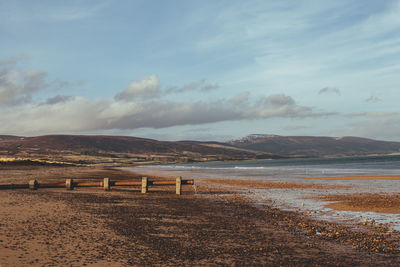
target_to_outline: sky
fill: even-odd
[[[253,134],[299,135],[316,136],[355,136],[400,142],[400,0],[276,1],[263,1],[207,0],[200,1],[126,0],[60,1],[0,0],[0,134],[27,136],[58,134],[124,135],[166,140],[208,140],[225,141]]]

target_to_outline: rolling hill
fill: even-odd
[[[12,157],[37,158],[80,163],[106,162],[110,163],[155,162],[171,163],[180,162],[222,160],[236,160],[266,158],[278,158],[268,153],[233,147],[229,145],[221,143],[181,142],[169,142],[150,139],[122,136],[99,136],[77,135],[44,135],[46,136],[10,138],[0,140],[0,156]]]
[[[246,137],[228,142],[229,144],[239,148],[247,149],[270,153],[288,157],[314,157],[337,156],[347,156],[362,155],[381,154],[400,153],[400,142],[395,142],[381,141],[364,138],[354,137],[348,137],[336,138],[332,137],[298,136],[261,135],[251,135]]]

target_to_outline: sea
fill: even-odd
[[[355,176],[400,176],[400,155],[386,155],[384,156],[369,156],[326,158],[307,158],[272,160],[215,162],[142,166],[136,167],[132,170],[142,173],[154,174],[154,172],[164,175],[198,179],[206,178],[237,179],[245,179],[278,182],[288,182],[333,185],[340,185],[339,188],[326,190],[313,188],[295,189],[243,189],[243,191],[259,205],[273,205],[284,210],[294,210],[310,214],[318,219],[353,224],[357,222],[374,219],[378,223],[387,223],[395,230],[400,230],[400,214],[365,212],[339,211],[330,209],[324,206],[332,202],[320,200],[319,196],[335,194],[372,193],[389,194],[400,193],[400,180],[329,180],[311,179],[320,177]]]
[[[152,165],[150,169],[156,169],[166,171],[172,171],[176,173],[201,173],[206,176],[226,178],[244,178],[257,179],[280,180],[293,180],[297,178],[312,177],[346,176],[369,175],[400,175],[400,155],[389,155],[387,156],[342,157],[338,158],[305,158],[276,160],[242,161],[213,162],[205,163],[180,164],[168,165]]]

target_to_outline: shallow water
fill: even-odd
[[[206,178],[221,178],[289,182],[347,186],[334,189],[270,189],[266,190],[260,189],[251,189],[249,196],[259,204],[271,204],[282,209],[301,211],[319,219],[347,223],[363,222],[366,218],[373,219],[378,223],[390,223],[394,230],[400,230],[400,214],[395,214],[368,212],[338,211],[323,207],[332,202],[317,200],[318,196],[329,194],[374,193],[400,193],[400,180],[319,180],[302,178],[342,176],[373,176],[400,175],[400,156],[382,156],[380,157],[358,157],[323,159],[301,159],[234,162],[187,164],[143,166],[132,169],[142,173],[168,175],[189,177],[197,179]]]

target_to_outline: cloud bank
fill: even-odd
[[[183,101],[168,100],[164,96],[192,91],[206,92],[217,89],[218,85],[208,84],[205,79],[178,87],[163,89],[158,75],[149,75],[132,82],[112,98],[89,98],[81,96],[70,96],[58,94],[41,101],[36,96],[43,90],[49,88],[52,83],[47,81],[47,73],[33,70],[27,71],[17,71],[11,68],[9,64],[0,64],[0,121],[3,133],[16,134],[34,134],[60,132],[77,132],[109,130],[124,130],[144,128],[162,128],[186,125],[198,125],[217,122],[230,121],[275,118],[302,118],[332,115],[328,113],[316,113],[309,107],[298,105],[292,97],[284,94],[276,94],[258,97],[257,100],[251,100],[251,94],[247,92],[230,97],[206,101],[202,99]]]

